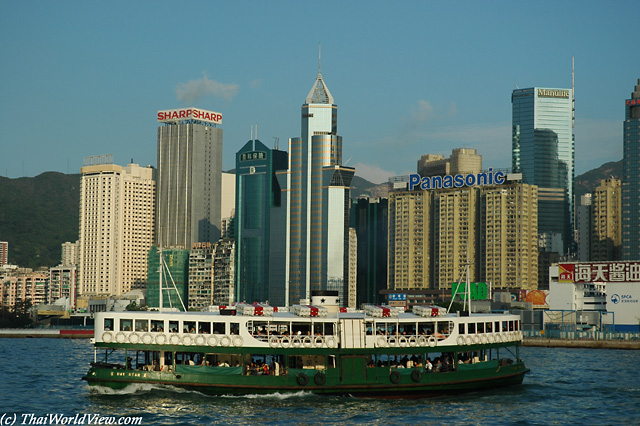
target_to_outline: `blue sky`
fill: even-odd
[[[343,137],[343,158],[361,176],[379,184],[390,176],[415,172],[417,159],[427,153],[449,155],[454,147],[478,148],[484,167],[511,167],[511,91],[517,87],[571,88],[571,58],[575,55],[576,113],[576,175],[622,157],[622,126],[625,102],[640,77],[640,42],[637,1],[446,1],[352,1],[240,1],[236,2],[192,1],[1,1],[0,5],[0,175],[13,178],[53,171],[78,174],[85,156],[113,154],[116,164],[156,165],[157,111],[191,106],[223,113],[223,169],[235,168],[235,154],[251,136],[251,126],[258,124],[258,137],[270,147],[278,137],[281,149],[287,149],[288,138],[300,135],[300,108],[318,73],[318,44],[322,45],[322,75],[338,106],[338,134]]]

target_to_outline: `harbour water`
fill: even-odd
[[[233,397],[214,397],[167,387],[133,386],[122,391],[92,390],[81,378],[93,360],[93,349],[88,339],[0,339],[0,416],[17,419],[15,424],[56,424],[49,419],[52,414],[74,418],[59,423],[87,425],[94,415],[113,416],[116,420],[141,417],[140,425],[185,425],[206,424],[229,425],[318,425],[322,424],[365,425],[628,425],[640,424],[640,351],[592,349],[523,347],[520,352],[531,372],[526,377],[523,385],[503,389],[418,400],[379,400],[317,396],[309,394]]]

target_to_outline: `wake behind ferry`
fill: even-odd
[[[169,385],[213,395],[230,395],[307,392],[322,394],[383,398],[414,398],[520,384],[528,371],[518,353],[522,338],[519,316],[510,314],[470,314],[449,313],[443,308],[432,306],[415,306],[410,313],[387,306],[366,306],[360,312],[318,302],[312,298],[311,303],[278,309],[265,304],[237,304],[232,310],[221,307],[213,312],[104,312],[96,314],[94,361],[84,378],[90,385],[120,389],[135,383]]]

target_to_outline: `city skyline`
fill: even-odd
[[[131,158],[140,165],[156,165],[155,121],[157,110],[192,106],[222,113],[224,133],[223,170],[233,169],[235,152],[248,140],[252,125],[258,124],[258,138],[271,148],[278,137],[282,149],[299,128],[298,108],[308,87],[308,78],[318,67],[318,45],[322,44],[322,73],[339,99],[345,164],[356,169],[356,174],[379,184],[391,176],[415,172],[415,162],[425,153],[447,154],[457,147],[477,148],[487,167],[510,167],[511,126],[510,95],[515,87],[571,88],[571,57],[576,56],[576,175],[622,157],[623,104],[640,68],[640,57],[626,54],[634,48],[634,2],[584,2],[579,5],[546,1],[529,4],[456,2],[443,4],[425,2],[348,4],[330,2],[320,11],[312,4],[264,4],[251,1],[241,8],[231,3],[182,3],[180,7],[163,1],[156,2],[94,4],[74,1],[62,5],[43,2],[5,3],[0,18],[0,33],[7,42],[0,47],[6,65],[0,70],[2,97],[0,115],[5,132],[0,137],[0,176],[14,178],[52,171],[78,174],[85,156],[113,153],[115,164],[127,164]],[[307,30],[309,18],[335,29],[320,33]]]

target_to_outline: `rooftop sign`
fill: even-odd
[[[505,183],[505,173],[501,171],[495,171],[491,168],[486,172],[464,175],[462,174],[426,177],[422,177],[418,174],[411,174],[409,177],[409,190],[419,189],[423,190],[434,189],[460,188],[466,186],[499,185]]]
[[[540,89],[539,87],[538,92],[538,97],[557,98],[569,98],[569,90],[567,89]]]
[[[563,263],[559,264],[559,275],[558,279],[559,283],[587,283],[602,282],[606,283],[613,282],[631,282],[636,283],[640,282],[640,262],[587,262],[583,263]]]
[[[222,114],[215,112],[208,111],[195,108],[185,108],[182,109],[158,111],[157,116],[158,122],[164,123],[175,122],[179,122],[187,120],[196,120],[216,124],[222,124]]]

